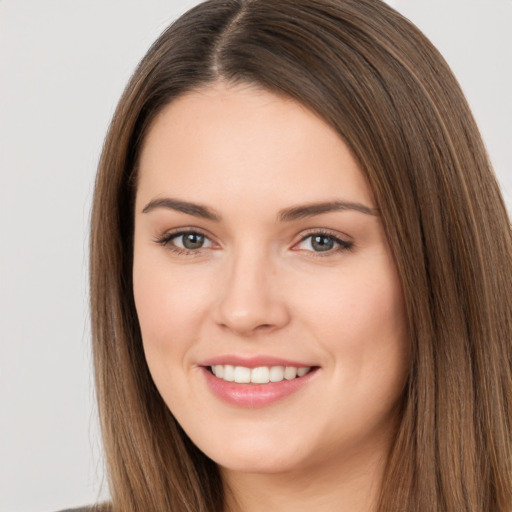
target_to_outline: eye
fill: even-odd
[[[354,243],[343,240],[329,233],[318,232],[309,234],[303,238],[294,248],[298,250],[304,250],[319,253],[332,253],[351,249]]]
[[[202,249],[213,247],[212,241],[202,233],[195,231],[180,231],[182,232],[167,233],[155,240],[155,242],[166,247],[170,250],[179,254],[188,254],[198,252]]]
[[[202,248],[211,246],[211,241],[202,234],[194,232],[188,232],[175,235],[168,241],[172,242],[176,247],[189,250],[194,250]]]

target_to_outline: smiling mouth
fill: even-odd
[[[303,377],[312,371],[313,367],[276,366],[263,366],[254,368],[250,368],[242,366],[226,365],[213,365],[209,367],[211,373],[219,379],[229,382],[233,382],[243,384],[264,384],[281,382],[285,380],[290,381]]]

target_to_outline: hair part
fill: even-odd
[[[364,171],[374,193],[401,280],[411,343],[410,375],[404,399],[401,421],[382,486],[379,512],[508,511],[512,506],[512,243],[509,219],[479,133],[462,92],[444,60],[419,30],[383,2],[376,0],[210,0],[190,10],[163,33],[140,63],[123,94],[107,134],[99,166],[92,213],[90,278],[93,345],[97,393],[114,512],[223,511],[224,490],[216,465],[196,448],[174,419],[152,381],[145,360],[132,291],[133,223],[138,160],[144,139],[156,115],[177,97],[218,82],[253,84],[295,100],[317,113],[339,133]]]

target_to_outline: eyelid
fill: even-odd
[[[299,250],[311,253],[316,257],[321,257],[335,254],[336,253],[352,250],[354,247],[354,242],[347,235],[343,235],[337,232],[324,228],[312,228],[300,234],[301,236],[299,240],[293,244],[292,250],[300,251]],[[318,251],[295,248],[300,244],[309,238],[316,235],[324,236],[334,240],[338,247],[324,251]]]
[[[218,245],[210,234],[204,230],[204,229],[192,226],[187,226],[168,230],[159,235],[156,235],[153,239],[154,243],[167,247],[172,252],[179,254],[184,254],[197,255],[204,249],[211,249]],[[188,249],[177,246],[170,243],[173,239],[183,235],[189,234],[194,233],[201,235],[211,243],[211,245],[207,247],[203,247],[196,249]]]
[[[221,247],[206,230],[193,226],[185,226],[187,227],[174,228],[154,237],[154,242],[158,244],[166,247],[172,252],[177,254],[198,255],[205,250]],[[292,245],[291,250],[298,251],[303,251],[309,253],[315,257],[323,257],[354,249],[354,242],[347,236],[335,231],[324,228],[311,228],[306,231],[301,233],[299,240]],[[189,249],[175,245],[170,243],[173,239],[190,233],[196,233],[202,236],[210,242],[210,246],[194,249]],[[323,251],[319,251],[297,248],[297,246],[309,238],[316,235],[331,238],[337,246],[331,249]]]

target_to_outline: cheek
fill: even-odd
[[[193,278],[185,272],[181,272],[175,269],[171,271],[167,264],[153,261],[146,266],[142,257],[134,260],[133,275],[134,298],[145,350],[170,351],[182,348],[183,340],[194,338],[194,330],[198,329],[201,324],[201,319],[211,298],[206,281],[196,274]]]
[[[329,362],[326,367],[329,376],[340,391],[336,395],[336,408],[347,427],[353,428],[354,435],[373,429],[377,432],[392,416],[406,384],[409,370],[409,345],[401,289],[398,278],[391,272],[374,273],[368,272],[351,278],[348,274],[343,281],[343,287],[339,283],[331,293],[325,295],[321,304],[316,303],[317,314],[310,318],[314,325],[316,340],[329,355]],[[337,430],[337,423],[330,432],[335,439]],[[323,407],[332,407],[332,403],[327,400]]]
[[[401,286],[393,266],[386,261],[362,272],[343,272],[322,287],[326,292],[311,294],[303,306],[303,317],[307,319],[307,329],[314,334],[318,344],[322,346],[330,356],[333,370],[344,384],[365,393],[384,394],[393,393],[403,385],[407,373],[409,348]]]
[[[359,345],[364,339],[367,343],[375,342],[385,336],[403,332],[404,320],[404,310],[402,296],[398,278],[389,272],[375,273],[367,271],[363,273],[341,274],[337,278],[331,279],[318,292],[310,294],[304,304],[304,312],[324,335],[347,340],[352,340]]]

